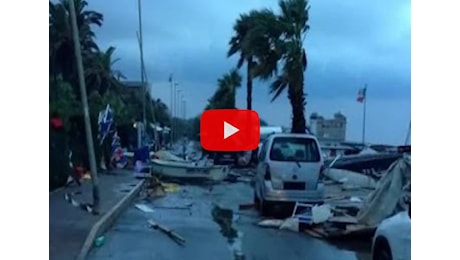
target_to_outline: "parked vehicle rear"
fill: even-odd
[[[268,137],[263,144],[260,152],[255,183],[255,201],[260,207],[262,211],[266,211],[267,205],[282,202],[321,203],[323,198],[322,193],[322,185],[319,185],[319,177],[323,166],[323,162],[317,139],[313,135],[305,134],[274,134]]]

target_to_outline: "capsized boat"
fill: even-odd
[[[150,161],[151,165],[152,174],[157,175],[173,178],[203,179],[214,181],[220,181],[224,180],[227,176],[229,172],[229,167],[225,166],[217,165],[209,165],[199,166],[197,163],[189,162],[165,161],[165,160],[154,159]]]

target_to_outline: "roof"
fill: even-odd
[[[292,133],[275,133],[270,135],[269,134],[268,138],[283,137],[296,137],[305,138],[309,138],[317,140],[315,136],[310,134]]]

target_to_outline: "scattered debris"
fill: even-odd
[[[173,183],[163,183],[161,184],[162,186],[164,191],[168,193],[172,193],[176,192],[180,190],[180,185]]]
[[[279,229],[288,230],[296,232],[300,231],[299,230],[299,223],[300,221],[298,217],[294,216],[295,217],[290,217],[284,220],[280,226]]]
[[[70,193],[65,193],[64,198],[67,201],[72,205],[75,207],[78,207],[94,215],[98,215],[99,213],[96,211],[94,209],[92,205],[93,204],[85,203],[81,203],[75,200],[73,197],[76,194]]]
[[[323,173],[326,177],[337,183],[341,183],[344,189],[351,189],[368,188],[372,189],[376,188],[376,181],[372,178],[361,173],[351,171],[347,170],[331,168],[327,168]]]
[[[154,211],[153,209],[148,206],[144,204],[135,204],[135,207],[140,210],[146,213],[153,213]]]
[[[410,200],[410,156],[404,156],[393,163],[382,176],[382,178],[377,181],[361,173],[338,169],[329,169],[329,176],[332,181],[332,187],[325,199],[325,203],[321,205],[316,205],[300,203],[296,203],[292,215],[288,218],[283,220],[277,219],[267,219],[258,223],[259,226],[276,228],[298,232],[304,232],[316,238],[329,239],[338,239],[371,238],[378,224],[384,219],[400,211],[405,209],[405,203]],[[347,189],[344,184],[358,188],[355,192]],[[252,205],[240,205],[240,209],[248,208]],[[365,190],[374,187],[371,191]]]
[[[241,176],[242,175],[240,175],[233,173],[229,173],[225,179],[223,180],[231,183],[233,183],[238,182],[238,181]]]
[[[332,217],[331,206],[327,204],[325,204],[318,206],[316,205],[311,208],[311,212],[312,220],[313,224],[317,224],[325,222],[331,217]]]
[[[278,219],[265,219],[267,220],[263,220],[258,223],[258,226],[265,227],[270,227],[279,228],[283,224],[284,220]]]
[[[148,220],[148,222],[151,228],[156,229],[158,229],[167,235],[174,241],[178,244],[182,246],[184,246],[185,242],[186,242],[184,238],[172,230],[159,224],[153,220]]]
[[[350,201],[353,202],[363,202],[361,201],[363,200],[358,197],[353,196],[353,197],[350,198]]]
[[[398,205],[402,197],[406,197],[405,190],[410,182],[411,166],[410,161],[410,157],[407,156],[397,161],[391,165],[387,172],[379,182],[377,188],[365,199],[364,206],[360,211],[357,216],[360,223],[372,226],[376,225],[386,218],[397,213],[394,211],[400,211]]]
[[[145,198],[149,198],[153,197],[154,198],[158,197],[162,197],[166,195],[166,193],[162,184],[157,177],[151,177],[149,179],[148,177],[148,182],[146,182],[146,186],[144,187],[145,193],[146,193]]]
[[[251,203],[252,204],[240,204],[239,206],[239,210],[244,210],[253,209],[255,208],[255,204]]]
[[[96,247],[100,247],[104,244],[105,240],[105,237],[104,236],[100,236],[98,237],[94,240],[94,244]]]
[[[405,209],[403,205],[410,196],[410,156],[404,156],[395,161],[387,170],[379,181],[375,183],[375,188],[363,199],[357,196],[339,196],[329,197],[326,204],[318,207],[326,207],[327,203],[330,211],[325,208],[319,211],[312,208],[312,215],[316,215],[322,221],[319,221],[320,225],[307,225],[303,231],[317,238],[332,239],[341,239],[358,237],[361,238],[371,238],[377,225],[384,219],[400,211]],[[334,173],[345,173],[354,185],[364,187],[370,187],[367,176],[359,173],[350,173],[350,171],[339,170]],[[367,178],[358,177],[359,174]],[[333,176],[337,179],[339,174]],[[313,214],[314,210],[317,213]]]

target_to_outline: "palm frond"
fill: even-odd
[[[272,102],[277,99],[282,92],[289,86],[289,83],[288,76],[285,74],[278,76],[274,82],[270,85],[270,94],[273,94],[271,101]]]

